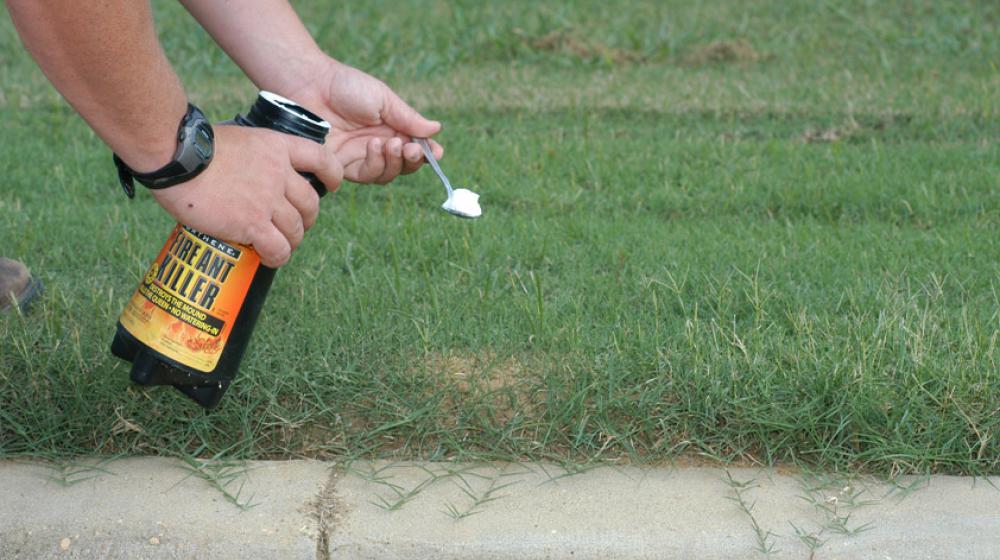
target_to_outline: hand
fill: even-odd
[[[399,175],[415,172],[422,165],[423,157],[420,145],[412,141],[412,137],[429,137],[440,131],[442,124],[425,118],[407,104],[383,82],[361,71],[326,57],[314,73],[311,81],[277,91],[318,114],[329,122],[332,127],[327,139],[327,145],[333,149],[344,168],[344,177],[353,182],[386,184]],[[430,141],[436,158],[442,157],[444,150],[438,143]]]
[[[207,169],[190,181],[169,188],[150,191],[159,204],[180,222],[206,234],[228,241],[253,246],[259,254],[263,265],[276,268],[286,263],[308,229],[314,224],[318,213],[318,196],[310,184],[295,171],[312,172],[332,191],[339,187],[344,174],[340,162],[321,145],[311,141],[268,130],[227,125],[215,125],[215,156]]]

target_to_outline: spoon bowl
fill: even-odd
[[[414,139],[421,145],[425,157],[445,187],[448,198],[442,205],[443,209],[452,214],[463,218],[472,219],[478,218],[483,214],[478,201],[479,195],[467,189],[462,188],[453,189],[449,181],[441,169],[433,154],[428,140],[423,137]]]
[[[452,214],[463,218],[472,219],[479,218],[482,214],[482,210],[478,203],[479,195],[467,189],[459,188],[452,191],[451,196],[442,204],[442,208],[446,211]]]

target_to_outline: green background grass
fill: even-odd
[[[108,151],[60,99],[23,52],[8,19],[0,22],[1,253],[24,260],[45,281],[48,293],[31,315],[0,317],[0,456],[138,453],[224,455],[239,458],[367,456],[662,461],[684,454],[769,464],[787,462],[879,472],[1000,473],[1000,373],[997,368],[1000,151],[1000,7],[994,2],[563,2],[378,2],[358,4],[296,3],[320,43],[339,58],[383,78],[426,114],[444,122],[445,169],[455,182],[481,193],[485,216],[476,222],[456,220],[438,209],[444,191],[426,169],[385,187],[349,185],[323,202],[323,215],[289,265],[280,271],[238,379],[217,411],[207,415],[174,390],[131,387],[127,367],[107,352],[118,314],[173,224],[147,195],[129,203],[119,192]],[[179,7],[156,3],[162,40],[195,102],[221,120],[246,109],[256,91]]]

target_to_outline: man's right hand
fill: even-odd
[[[285,264],[317,217],[319,198],[312,186],[297,171],[314,173],[331,192],[338,188],[343,178],[343,169],[339,161],[321,145],[312,141],[269,130],[228,125],[215,125],[215,156],[207,169],[190,181],[164,189],[150,191],[159,204],[180,222],[206,234],[231,242],[254,246],[264,265],[277,268]]]

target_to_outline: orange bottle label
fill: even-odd
[[[215,369],[260,262],[259,257],[252,247],[226,243],[178,224],[121,315],[120,321],[123,327],[142,343],[179,363],[202,372],[209,372]]]

